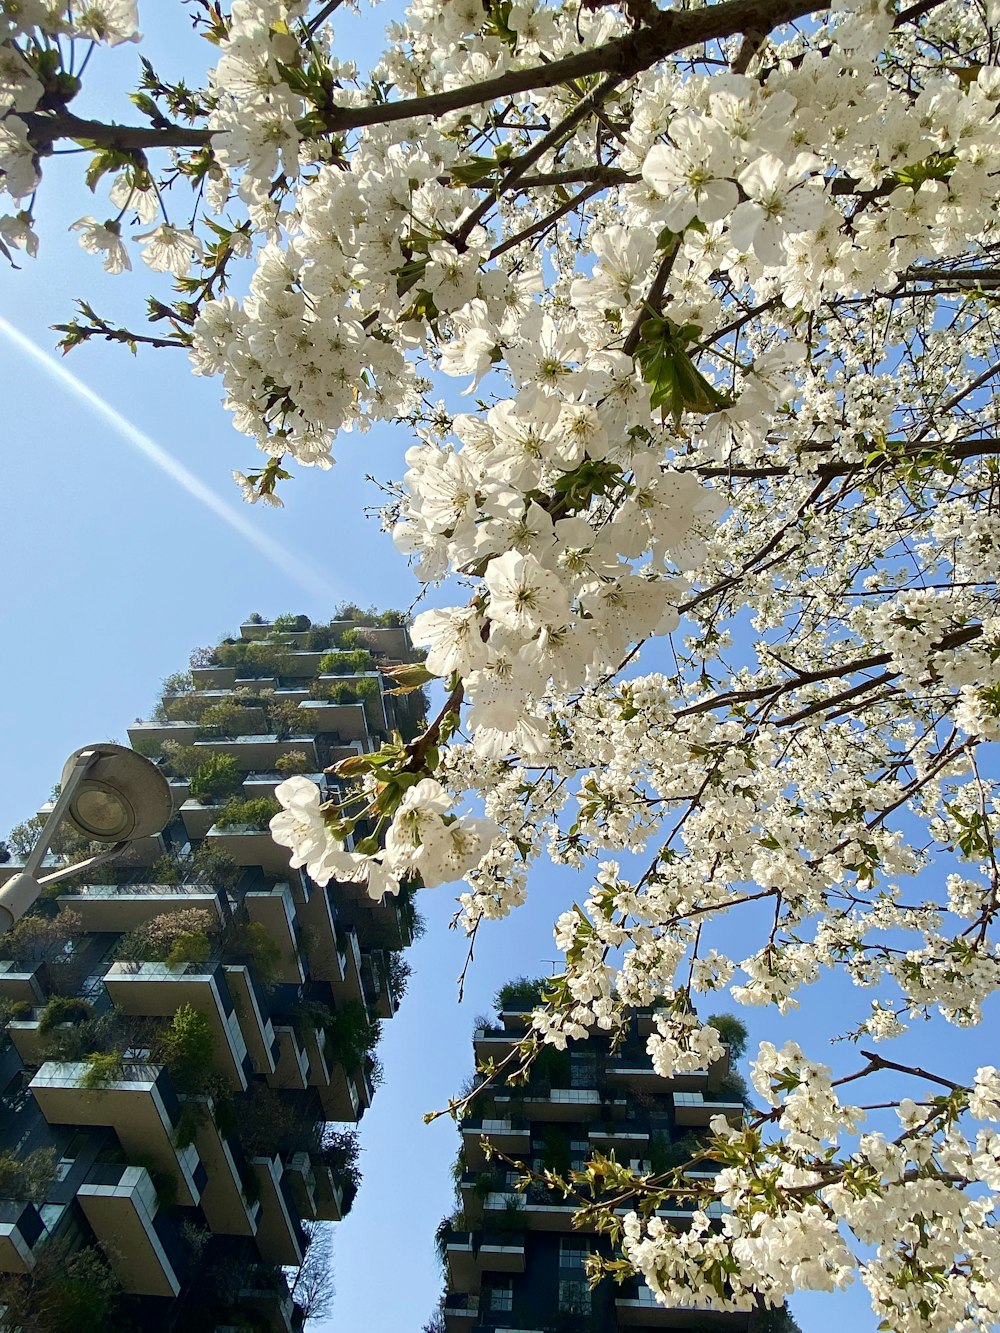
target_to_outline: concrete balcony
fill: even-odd
[[[227,854],[239,866],[260,866],[266,875],[287,876],[289,869],[290,849],[274,842],[268,830],[243,826],[233,826],[220,829],[213,825],[206,836],[206,844]]]
[[[319,1028],[307,1027],[303,1035],[303,1042],[307,1056],[309,1068],[308,1082],[311,1087],[323,1088],[329,1085],[332,1073],[332,1063],[327,1056],[327,1039],[326,1032]]]
[[[290,1295],[285,1277],[279,1270],[252,1267],[247,1273],[239,1293],[239,1304],[242,1310],[259,1315],[264,1321],[264,1326],[273,1333],[293,1333],[298,1326],[295,1317],[295,1307]]]
[[[552,1089],[548,1092],[536,1092],[528,1088],[518,1097],[498,1096],[494,1099],[499,1112],[512,1105],[520,1105],[524,1107],[519,1113],[528,1119],[549,1122],[576,1122],[607,1118],[615,1113],[614,1108],[622,1115],[627,1110],[624,1099],[609,1101],[595,1088]]]
[[[236,678],[236,667],[208,666],[206,667],[196,667],[191,669],[192,680],[197,690],[216,690],[229,691],[234,687]]]
[[[155,1187],[148,1171],[142,1166],[96,1164],[77,1192],[77,1199],[123,1290],[128,1294],[174,1298],[179,1294],[186,1264],[180,1241],[172,1224],[159,1207]]]
[[[243,791],[245,798],[273,797],[277,787],[286,780],[285,776],[275,770],[274,772],[256,772],[247,774],[243,784]],[[325,779],[323,772],[313,772],[304,775],[322,789]]]
[[[657,1301],[651,1289],[643,1282],[637,1282],[625,1287],[621,1294],[616,1294],[614,1303],[619,1328],[655,1328],[688,1330],[695,1328],[706,1333],[737,1333],[749,1327],[748,1313],[716,1311],[694,1306],[675,1306],[668,1308]]]
[[[267,1083],[271,1088],[304,1091],[308,1085],[309,1063],[307,1054],[294,1029],[290,1026],[274,1026],[279,1051],[274,1072],[267,1075]]]
[[[301,1229],[297,1221],[289,1184],[283,1178],[283,1170],[280,1158],[257,1157],[252,1159],[250,1165],[256,1179],[260,1196],[260,1215],[256,1238],[256,1244],[262,1258],[269,1263],[286,1266],[299,1266],[304,1257],[301,1241]]]
[[[366,1003],[370,1011],[375,1013],[381,1019],[386,1020],[391,1019],[398,1009],[399,1002],[390,984],[385,971],[384,959],[381,955],[381,951],[371,952],[364,951],[362,955],[362,979]]]
[[[337,703],[319,699],[307,699],[299,704],[299,711],[304,729],[328,736],[336,736],[341,742],[364,741],[369,735],[369,727],[364,705],[360,703]]]
[[[104,976],[104,984],[111,998],[125,1013],[146,1017],[171,1017],[182,1004],[190,1004],[208,1018],[214,1038],[214,1067],[233,1091],[245,1091],[252,1064],[222,967],[217,964],[193,962],[174,967],[165,963],[117,961]]]
[[[491,1059],[498,1063],[501,1059],[505,1058],[521,1039],[519,1034],[508,1032],[499,1028],[477,1028],[474,1034],[474,1050],[477,1064]]]
[[[313,735],[280,739],[276,734],[259,735],[249,735],[231,738],[213,738],[201,740],[196,743],[196,748],[207,756],[211,754],[224,754],[233,757],[243,772],[274,770],[277,760],[286,754],[303,750],[313,763],[316,759]]]
[[[310,975],[317,980],[343,985],[345,979],[344,968],[347,960],[342,958],[337,938],[336,914],[332,906],[326,889],[317,887],[306,897],[301,892],[296,895],[296,915],[301,929],[303,942],[308,957]]]
[[[292,1155],[285,1164],[285,1176],[292,1191],[299,1216],[308,1220],[318,1220],[317,1203],[317,1177],[308,1153],[300,1151]],[[339,1216],[335,1218],[326,1218],[323,1220],[340,1220]]]
[[[188,839],[200,839],[206,836],[221,812],[224,804],[204,804],[192,798],[184,801],[179,811]]]
[[[141,721],[127,728],[129,743],[133,748],[144,747],[154,744],[160,746],[167,741],[172,741],[182,745],[192,744],[196,739],[200,728],[199,723],[192,721]]]
[[[352,927],[338,927],[337,931],[338,953],[338,964],[341,974],[340,980],[330,979],[331,988],[338,1003],[354,1000],[366,1004],[362,976],[362,955],[356,930]]]
[[[591,1145],[605,1151],[615,1151],[618,1161],[631,1160],[635,1155],[644,1156],[649,1142],[649,1132],[640,1130],[625,1130],[614,1126],[590,1128],[588,1135]]]
[[[448,1236],[445,1245],[445,1261],[449,1285],[457,1290],[471,1293],[480,1289],[479,1270],[476,1261],[475,1233],[468,1231],[457,1231]]]
[[[260,1202],[248,1198],[246,1181],[250,1180],[250,1168],[239,1146],[221,1133],[214,1118],[214,1105],[210,1097],[185,1097],[185,1101],[194,1111],[193,1123],[194,1142],[207,1173],[207,1181],[201,1200],[201,1208],[212,1232],[230,1235],[255,1236],[261,1209]]]
[[[18,967],[10,960],[2,960],[0,964],[0,998],[15,1002],[26,1002],[34,1006],[45,1004],[46,992],[42,983],[39,968],[27,970]],[[0,940],[0,950],[4,946]]]
[[[44,1062],[42,1051],[44,1039],[39,1029],[39,1023],[36,1017],[29,1020],[15,1020],[8,1023],[8,1035],[22,1062],[27,1067],[36,1067]],[[36,1008],[35,1014],[41,1012]]]
[[[487,1232],[480,1237],[477,1257],[482,1271],[522,1274],[525,1272],[525,1246],[523,1236],[494,1234]]]
[[[275,1070],[279,1047],[270,1018],[264,1014],[261,1001],[249,971],[245,966],[225,965],[223,969],[241,1031],[256,1074],[271,1074]]]
[[[269,890],[247,892],[242,902],[251,922],[261,925],[280,950],[280,956],[275,968],[274,980],[281,983],[299,985],[306,979],[296,926],[296,910],[290,887],[287,883],[282,883]],[[276,847],[268,832],[267,837],[272,848]],[[287,858],[289,849],[279,848]]]
[[[472,1333],[478,1317],[478,1296],[465,1293],[448,1293],[445,1298],[443,1310],[446,1333]]]
[[[330,1069],[330,1079],[328,1085],[318,1088],[324,1119],[346,1123],[357,1123],[363,1115],[368,1103],[359,1089],[359,1071],[348,1072],[340,1064],[333,1064]]]
[[[348,1210],[350,1201],[345,1205],[343,1188],[330,1168],[319,1157],[313,1157],[313,1169],[315,1181],[315,1216],[318,1221],[341,1221]]]
[[[28,1274],[34,1269],[36,1261],[35,1248],[38,1242],[46,1238],[48,1233],[37,1208],[31,1203],[3,1199],[0,1203],[0,1273],[13,1274]]]
[[[713,1116],[723,1115],[729,1123],[737,1126],[742,1123],[744,1116],[744,1109],[742,1101],[729,1098],[722,1100],[709,1100],[699,1092],[679,1092],[673,1092],[673,1099],[676,1123],[680,1126],[708,1126]]]
[[[628,1088],[636,1092],[662,1093],[670,1091],[678,1087],[677,1077],[667,1078],[657,1073],[648,1062],[640,1062],[639,1057],[608,1057],[605,1063],[605,1074],[610,1086],[618,1088]],[[702,1083],[708,1074],[702,1071],[689,1071],[687,1078],[695,1088],[700,1085],[694,1079],[700,1076]]]
[[[150,1159],[156,1168],[175,1180],[178,1203],[185,1208],[197,1206],[208,1177],[195,1146],[178,1147],[174,1144],[180,1107],[165,1069],[157,1065],[126,1064],[115,1078],[100,1087],[85,1087],[86,1063],[45,1062],[28,1085],[46,1121],[52,1125],[107,1126],[113,1128],[126,1154],[136,1159]]]
[[[106,885],[96,884],[83,887],[75,894],[59,895],[59,907],[75,912],[81,918],[82,930],[87,933],[124,933],[134,930],[157,916],[194,909],[207,910],[220,924],[223,918],[219,892],[203,885]]]
[[[486,1168],[488,1164],[481,1140],[487,1139],[496,1149],[523,1161],[530,1154],[531,1142],[531,1130],[527,1123],[508,1119],[486,1118],[482,1119],[462,1119],[461,1127],[467,1163],[471,1170]]]
[[[390,660],[400,662],[408,659],[413,652],[408,631],[405,627],[366,627],[358,626],[359,636],[376,657],[385,657]]]
[[[397,899],[392,895],[385,895],[380,901],[370,898],[365,884],[338,881],[330,884],[330,892],[341,924],[354,926],[363,942],[377,943],[380,947],[405,948],[412,942],[410,933],[403,919]]]

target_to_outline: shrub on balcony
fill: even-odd
[[[272,733],[280,739],[284,739],[302,728],[303,717],[297,701],[286,699],[277,700],[272,698],[268,704],[267,711],[268,725]]]
[[[252,724],[249,719],[247,707],[241,703],[230,700],[226,700],[206,708],[200,719],[201,726],[208,734],[208,738],[229,738],[251,734]]]
[[[348,1069],[356,1068],[378,1043],[381,1032],[381,1025],[379,1021],[370,1017],[360,1001],[352,1000],[329,1012],[329,1017],[323,1025],[327,1038],[327,1056]]]
[[[246,922],[232,929],[223,945],[223,956],[226,962],[241,964],[250,968],[256,975],[256,979],[266,985],[273,983],[282,960],[281,949],[269,934],[265,926],[258,922]]]
[[[196,849],[193,856],[194,867],[201,881],[210,886],[230,892],[234,890],[243,872],[233,859],[224,849],[216,847],[209,841],[203,841]]]
[[[305,751],[296,750],[279,756],[275,762],[275,770],[285,777],[300,774],[306,774],[312,772],[315,767],[315,760],[310,758]]]
[[[203,961],[211,953],[211,939],[216,932],[218,923],[212,914],[203,909],[191,908],[177,912],[160,914],[120,938],[114,952],[115,958],[122,961],[141,962],[169,962],[174,965],[187,961]]]
[[[56,1179],[56,1159],[54,1149],[41,1147],[21,1158],[8,1154],[0,1155],[0,1199],[45,1203],[49,1189]]]
[[[84,1063],[86,1067],[81,1079],[81,1087],[88,1089],[97,1089],[106,1087],[121,1075],[123,1068],[123,1054],[119,1050],[106,1053],[92,1052],[85,1057]]]
[[[205,759],[205,749],[192,745],[182,745],[177,741],[166,740],[158,748],[164,757],[166,770],[170,776],[188,779],[194,774]]]
[[[262,625],[268,623],[260,613],[256,612],[252,612],[248,617],[246,622],[247,624]]]
[[[266,829],[271,818],[281,810],[280,802],[271,797],[257,797],[246,799],[231,799],[225,806],[216,821],[216,827],[220,829],[243,827],[259,830]]]
[[[193,678],[190,671],[173,673],[163,680],[161,690],[163,695],[174,696],[182,695],[191,692],[194,688]]]
[[[190,796],[197,801],[207,804],[226,799],[237,795],[241,789],[243,776],[237,761],[233,756],[226,754],[211,754],[205,758],[191,776],[190,783]]]
[[[505,1011],[523,1011],[534,1007],[539,1004],[541,995],[547,984],[547,979],[543,977],[533,978],[522,976],[513,979],[500,988],[495,997],[494,1004],[498,1013]]]
[[[76,1025],[88,1019],[92,1014],[91,1006],[84,1000],[77,998],[52,995],[46,1004],[38,1020],[38,1032],[40,1036],[46,1034],[58,1025],[67,1024]]]
[[[114,1326],[120,1288],[110,1269],[97,1248],[92,1245],[74,1250],[72,1242],[54,1239],[39,1248],[35,1267],[29,1275],[0,1274],[0,1303],[4,1308],[5,1327],[29,1333],[104,1333]]]
[[[302,633],[311,629],[311,620],[307,615],[285,613],[274,618],[273,629],[278,632],[290,633],[288,632]]]
[[[150,882],[159,885],[170,886],[181,885],[183,877],[183,867],[174,855],[165,853],[156,858],[150,869]]]
[[[320,662],[319,669],[322,674],[353,675],[376,670],[376,661],[369,650],[362,648],[345,651],[335,651],[326,653]]]
[[[189,1003],[185,1003],[176,1010],[169,1027],[162,1033],[160,1042],[163,1059],[178,1091],[187,1094],[201,1094],[207,1091],[214,1076],[215,1037],[208,1017]]]

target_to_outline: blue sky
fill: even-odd
[[[185,668],[190,650],[232,631],[248,613],[304,612],[325,619],[339,600],[405,608],[419,589],[366,509],[380,499],[363,474],[398,477],[409,438],[386,426],[339,442],[343,462],[328,473],[300,473],[284,488],[285,510],[244,507],[229,473],[260,458],[230,424],[217,383],[191,377],[183,353],[143,351],[134,359],[121,349],[92,343],[59,363],[83,388],[45,361],[57,341],[49,326],[71,318],[73,297],[85,296],[101,314],[138,325],[150,274],[109,278],[66,229],[82,213],[106,216],[106,204],[77,184],[82,161],[71,157],[47,161],[39,208],[40,258],[0,273],[0,317],[40,351],[30,352],[0,324],[3,401],[3,656],[0,724],[8,760],[0,769],[0,830],[27,816],[45,799],[69,752],[91,739],[123,739],[129,722],[148,713],[164,675]],[[381,1333],[416,1333],[436,1302],[441,1284],[432,1242],[435,1225],[453,1207],[449,1167],[459,1142],[450,1121],[423,1126],[422,1113],[443,1106],[470,1072],[472,1023],[509,975],[549,971],[552,919],[564,901],[587,891],[568,872],[541,871],[533,882],[528,906],[507,922],[483,931],[462,1008],[454,1002],[467,944],[449,925],[455,904],[446,889],[420,896],[429,931],[409,954],[415,974],[401,1012],[387,1026],[381,1052],[387,1079],[362,1125],[364,1183],[352,1213],[335,1233],[336,1305],[328,1328],[371,1328]],[[196,77],[212,50],[192,36],[181,5],[147,2],[141,7],[151,55],[163,74]],[[751,1039],[808,1041],[849,998],[847,987],[823,982],[809,998],[816,1009],[778,1021],[750,1012]],[[802,1299],[792,1305],[806,1333],[876,1328],[864,1292]],[[94,58],[88,113],[133,117],[124,95],[138,56],[127,47]],[[339,54],[370,64],[396,5],[343,17]],[[969,1064],[980,1054],[981,1034],[949,1031],[949,1044]],[[908,1040],[909,1052],[932,1067],[937,1025]],[[857,1053],[840,1046],[831,1056],[844,1072],[861,1064]]]

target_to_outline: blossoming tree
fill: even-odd
[[[441,678],[441,709],[422,736],[340,765],[377,833],[354,842],[359,805],[323,806],[307,780],[289,779],[272,829],[316,879],[364,878],[376,897],[415,877],[429,886],[465,876],[461,913],[470,932],[517,907],[539,857],[579,868],[590,893],[555,923],[566,966],[535,1019],[536,1039],[563,1044],[642,1005],[659,1005],[650,1051],[662,1074],[702,1067],[722,1054],[717,1031],[694,1016],[697,995],[727,990],[742,1005],[795,1006],[799,989],[830,969],[879,992],[852,1035],[863,1044],[854,1071],[840,1078],[795,1045],[761,1047],[752,1078],[769,1107],[738,1129],[716,1120],[705,1156],[723,1167],[708,1183],[677,1170],[649,1180],[600,1162],[602,1220],[663,1301],[740,1309],[862,1276],[884,1328],[987,1331],[1000,1316],[1000,1241],[991,1221],[1000,1172],[1000,1074],[988,1065],[970,1083],[890,1059],[886,1043],[928,1012],[971,1026],[999,984],[996,742],[1000,737],[1000,438],[997,418],[1000,161],[1000,15],[993,0],[845,0],[832,11],[807,0],[733,0],[663,9],[651,0],[415,0],[364,78],[331,40],[336,0],[193,0],[194,15],[219,57],[204,89],[168,84],[145,62],[131,125],[102,124],[74,111],[88,43],[138,40],[134,0],[0,0],[0,182],[12,202],[0,225],[5,252],[37,249],[32,224],[46,156],[61,144],[84,146],[87,182],[111,203],[75,224],[82,245],[118,273],[136,258],[176,278],[176,300],[152,299],[149,330],[113,326],[87,305],[62,331],[64,349],[95,337],[184,349],[196,374],[220,377],[235,423],[265,455],[237,479],[249,499],[272,502],[292,466],[328,468],[335,436],[385,418],[407,422],[415,440],[385,519],[421,581],[456,587],[451,608],[421,612],[412,629],[428,660],[399,679],[400,689]],[[470,399],[461,415],[435,401],[430,372],[458,377]],[[865,1110],[846,1096],[889,1072],[895,1089]],[[655,1211],[671,1197],[692,1205],[691,1226],[672,1230]],[[740,952],[720,948],[723,915],[747,912]],[[487,818],[454,813],[471,793]]]

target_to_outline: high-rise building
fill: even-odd
[[[602,1333],[637,1328],[684,1330],[695,1333],[747,1333],[749,1316],[664,1308],[640,1279],[619,1286],[606,1277],[591,1291],[584,1266],[590,1254],[612,1255],[607,1238],[572,1224],[579,1205],[539,1181],[519,1189],[524,1172],[508,1164],[514,1160],[534,1172],[580,1170],[597,1150],[642,1173],[658,1173],[688,1161],[716,1114],[738,1125],[744,1113],[745,1084],[730,1071],[728,1055],[711,1068],[665,1078],[654,1072],[645,1041],[654,1029],[651,1012],[634,1014],[623,1041],[612,1049],[607,1036],[595,1031],[587,1041],[572,1043],[567,1051],[543,1047],[525,1085],[489,1084],[460,1123],[462,1143],[457,1170],[459,1203],[455,1216],[444,1221],[437,1236],[445,1267],[446,1291],[438,1321],[448,1333]],[[530,1011],[538,1002],[540,983],[522,980],[500,990],[497,1022],[478,1028],[473,1039],[477,1065],[498,1064],[525,1035]],[[682,1225],[691,1212],[679,1204],[658,1214]],[[508,1160],[489,1155],[484,1140]]]
[[[374,1049],[380,1021],[393,1017],[408,971],[401,954],[412,938],[416,918],[411,893],[372,901],[363,885],[315,886],[268,833],[276,786],[290,773],[308,774],[326,795],[342,797],[323,772],[339,759],[374,748],[395,729],[412,736],[424,704],[421,694],[390,696],[383,670],[414,657],[402,616],[351,611],[328,624],[314,626],[304,617],[252,618],[235,638],[193,655],[191,672],[169,678],[153,718],[128,728],[130,745],[162,766],[174,795],[174,817],[162,834],[132,844],[126,857],[50,888],[36,907],[0,940],[0,1328],[56,1333],[135,1329],[214,1333],[296,1329],[304,1316],[293,1295],[313,1224],[338,1220],[349,1209],[357,1183],[356,1145],[349,1130],[370,1105],[379,1071]],[[36,819],[13,836],[0,882],[15,873],[38,825]],[[64,836],[52,868],[83,851]]]

